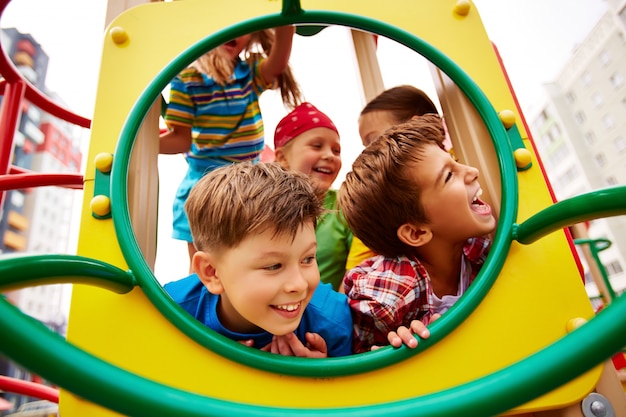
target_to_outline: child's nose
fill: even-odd
[[[324,147],[323,150],[323,158],[326,159],[331,159],[335,157],[335,153],[333,151],[331,147]]]
[[[289,274],[289,275],[285,284],[285,290],[288,292],[301,292],[305,290],[308,286],[308,282],[305,277],[304,273],[299,268],[295,268],[293,272]]]
[[[467,182],[472,182],[478,179],[479,174],[479,170],[477,168],[470,166],[466,166],[466,173],[465,177]]]

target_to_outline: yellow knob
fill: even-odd
[[[471,6],[470,2],[467,0],[458,0],[455,5],[454,10],[455,13],[460,16],[467,16],[469,13]]]
[[[110,29],[109,33],[114,43],[118,45],[124,44],[128,39],[129,38],[128,33],[122,28],[117,26]]]
[[[582,318],[574,318],[569,320],[568,321],[566,327],[567,332],[569,333],[581,326],[587,322],[587,320]]]
[[[98,154],[95,158],[95,166],[100,172],[107,173],[111,171],[112,164],[113,160],[113,155],[109,153],[103,153]]]
[[[516,164],[517,168],[524,169],[529,167],[531,163],[532,157],[531,152],[524,148],[519,148],[514,151],[514,157]]]
[[[102,195],[94,196],[90,202],[90,207],[93,213],[100,217],[104,217],[110,214],[111,210],[111,205],[109,197]]]
[[[508,129],[512,127],[515,123],[516,119],[514,112],[510,110],[503,110],[498,113],[498,114],[501,121],[506,129]]]

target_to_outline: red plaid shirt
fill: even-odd
[[[380,256],[368,259],[346,273],[344,280],[344,289],[348,296],[354,322],[353,352],[358,353],[369,351],[373,345],[383,346],[388,344],[387,336],[390,331],[395,331],[401,326],[408,326],[412,320],[420,320],[426,324],[430,323],[431,318],[434,313],[432,285],[428,273],[418,259],[405,257],[388,258]],[[488,253],[491,241],[485,238],[473,238],[468,240],[463,250],[470,267],[470,284],[478,273]]]

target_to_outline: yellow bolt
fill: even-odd
[[[96,195],[91,199],[90,203],[90,207],[93,213],[98,216],[103,217],[109,215],[111,211],[111,205],[109,197],[102,195]]]
[[[455,5],[454,10],[455,13],[460,16],[467,16],[469,13],[471,6],[470,2],[467,0],[458,0]]]
[[[512,127],[515,123],[516,119],[515,114],[513,111],[509,110],[503,110],[498,113],[498,114],[501,121],[506,129],[508,129]]]
[[[96,167],[99,171],[103,173],[107,173],[111,171],[112,164],[113,160],[113,154],[103,152],[98,154],[95,158],[94,162]]]
[[[114,43],[118,45],[124,44],[128,39],[129,38],[128,33],[122,28],[117,26],[110,29],[109,33]]]
[[[532,157],[531,152],[524,148],[519,148],[514,151],[514,157],[516,164],[517,167],[521,169],[528,168],[531,163]]]
[[[566,329],[568,333],[572,332],[572,331],[581,326],[587,322],[587,320],[582,318],[575,318],[568,320],[568,321],[566,325]]]

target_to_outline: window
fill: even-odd
[[[550,134],[555,140],[561,136],[561,132],[559,127],[557,124],[553,124],[550,128],[549,133],[550,131]]]
[[[11,198],[10,199],[11,203],[15,208],[19,208],[23,207],[25,201],[25,197],[23,193],[22,192],[18,190],[14,190],[11,194]]]
[[[599,153],[594,156],[594,160],[597,166],[599,167],[603,167],[605,166],[607,162],[606,158],[603,153]]]
[[[610,128],[614,127],[614,120],[610,114],[606,114],[602,119],[604,126],[608,129],[612,129]]]
[[[581,79],[583,86],[587,86],[591,82],[592,78],[590,73],[587,71],[586,71],[582,74]]]
[[[615,72],[610,76],[610,80],[611,84],[614,88],[620,87],[623,83],[624,81],[623,77],[620,72]]]
[[[623,269],[619,261],[614,261],[606,265],[606,269],[609,275],[614,275],[623,272]]]
[[[551,145],[555,140],[550,131],[547,131],[542,137],[543,142],[547,145]]]
[[[620,137],[615,138],[613,142],[615,147],[617,151],[621,153],[625,151],[626,151],[626,141],[623,136],[618,136]]]
[[[567,103],[570,104],[574,103],[576,99],[576,97],[574,93],[570,91],[566,93],[565,98]]]
[[[613,176],[610,176],[605,179],[605,183],[608,187],[609,186],[617,185],[618,183],[617,179]]]
[[[583,135],[586,144],[590,146],[596,143],[596,137],[593,131],[588,131]]]
[[[592,94],[592,100],[595,107],[600,107],[604,102],[604,100],[602,96],[599,92],[596,92]]]
[[[551,166],[555,166],[559,164],[567,158],[570,154],[569,150],[565,144],[561,142],[561,144],[555,151],[550,154],[549,159]]]
[[[547,114],[545,110],[543,110],[539,115],[537,118],[537,124],[540,126],[544,124],[547,120]]]
[[[575,119],[578,124],[583,124],[586,119],[585,115],[581,110],[574,115]]]
[[[600,60],[603,65],[605,66],[609,64],[611,60],[611,57],[608,51],[604,50],[600,53],[599,58]]]
[[[565,187],[571,184],[572,184],[577,177],[579,177],[580,173],[577,168],[578,167],[572,166],[563,174],[558,178],[558,182],[561,186]]]

